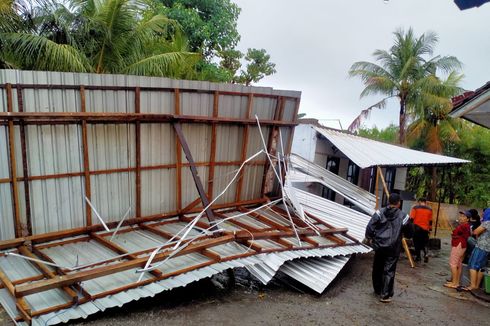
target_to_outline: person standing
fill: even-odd
[[[462,213],[461,211],[458,219],[459,225],[453,230],[451,238],[451,250],[449,262],[451,273],[451,281],[446,282],[443,286],[450,288],[458,288],[460,284],[463,260],[467,246],[467,240],[470,236],[471,232],[470,225],[468,222],[471,215],[470,211],[466,211]]]
[[[388,206],[374,213],[367,226],[365,234],[366,238],[372,242],[372,246],[375,252],[372,273],[372,281],[375,294],[380,297],[380,301],[385,303],[390,302],[394,294],[394,282],[397,264],[402,247],[402,230],[406,236],[410,237],[409,228],[406,228],[410,220],[409,216],[400,210],[400,196],[394,193],[389,196]]]
[[[411,209],[410,216],[413,221],[414,227],[413,243],[414,241],[415,253],[416,257],[415,259],[416,263],[421,261],[421,250],[424,254],[424,262],[428,263],[427,246],[429,239],[429,234],[432,229],[432,209],[428,206],[425,198],[418,198],[418,204]]]
[[[473,232],[474,235],[477,236],[477,242],[475,247],[470,257],[468,264],[470,275],[470,285],[467,290],[473,291],[478,289],[481,283],[483,276],[483,271],[487,264],[487,258],[490,251],[490,208],[486,208],[483,214],[482,221],[481,225],[476,228]]]

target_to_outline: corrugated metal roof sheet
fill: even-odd
[[[348,261],[351,256],[341,256],[335,257],[301,259],[291,262],[286,262],[280,269],[280,271],[300,282],[312,289],[318,293],[322,293],[332,281],[336,278],[338,274]]]
[[[367,168],[373,166],[398,166],[421,165],[450,164],[456,164],[469,163],[470,161],[452,157],[434,154],[408,149],[403,147],[377,141],[334,130],[315,126],[310,126],[315,130],[322,135],[334,145],[339,150],[357,165],[361,168]]]
[[[282,269],[282,267],[286,262],[290,262],[290,268],[295,266],[296,262],[301,261],[297,258],[316,258],[327,257],[348,256],[355,253],[367,253],[371,251],[371,248],[361,244],[362,245],[355,245],[332,248],[314,249],[308,250],[288,251],[270,254],[266,254],[266,257],[256,256],[262,260],[262,263],[249,266],[246,266],[247,270],[264,284],[269,283],[278,271]]]

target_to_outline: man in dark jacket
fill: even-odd
[[[400,210],[400,196],[394,193],[389,196],[389,205],[381,210],[374,213],[366,229],[366,238],[372,240],[373,246],[375,253],[373,265],[372,276],[374,291],[380,298],[380,302],[390,302],[394,294],[394,281],[397,263],[402,247],[402,230],[406,236],[410,237],[409,216]]]

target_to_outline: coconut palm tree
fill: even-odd
[[[3,66],[24,69],[83,72],[134,74],[138,75],[180,77],[177,75],[186,73],[181,67],[192,68],[199,58],[197,54],[188,52],[180,35],[171,35],[167,28],[171,25],[173,31],[178,30],[175,22],[162,15],[151,13],[144,1],[130,0],[73,0],[62,2],[51,0],[36,0],[36,5],[29,6],[21,1],[10,1],[10,11],[7,4],[0,10],[6,18],[20,23],[21,27],[14,30],[7,28],[0,21],[0,61]]]
[[[430,101],[431,97],[422,100],[422,96],[430,95],[430,89],[424,89],[424,87],[431,84],[426,80],[440,71],[447,73],[460,69],[461,65],[458,59],[452,56],[436,56],[431,58],[434,48],[438,41],[437,35],[432,32],[428,32],[417,38],[411,28],[406,32],[400,29],[394,32],[395,38],[394,45],[388,50],[376,50],[373,54],[378,64],[364,61],[354,63],[348,72],[351,77],[360,77],[365,86],[360,96],[362,97],[380,94],[386,96],[380,101],[363,111],[349,127],[349,131],[357,129],[373,108],[384,108],[388,99],[397,97],[399,104],[399,143],[404,144],[407,119],[407,113],[411,118],[418,103]]]
[[[460,140],[458,132],[463,126],[461,119],[453,119],[449,117],[449,113],[452,109],[452,105],[451,98],[463,92],[459,84],[464,76],[455,72],[451,72],[444,81],[432,75],[424,79],[425,84],[421,88],[428,92],[419,97],[420,101],[415,106],[415,118],[412,123],[408,126],[407,133],[407,140],[411,145],[411,147],[417,147],[436,154],[443,154],[446,146],[450,144],[458,143]],[[437,168],[433,166],[429,168],[431,177],[425,179],[429,187],[424,187],[429,189],[429,199],[435,202],[437,189]]]

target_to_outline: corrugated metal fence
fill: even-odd
[[[0,70],[0,240],[76,228],[99,223],[95,218],[87,219],[88,212],[84,198],[87,194],[105,222],[119,221],[129,208],[131,217],[138,218],[178,212],[196,202],[198,195],[186,160],[173,129],[172,120],[140,123],[135,114],[167,115],[189,118],[182,122],[182,128],[207,193],[212,197],[220,193],[244,160],[263,148],[257,126],[250,123],[256,114],[262,120],[288,122],[281,129],[285,146],[290,147],[292,124],[296,119],[300,96],[300,92],[226,84],[133,76]],[[221,204],[258,199],[263,195],[265,156],[261,156],[246,166],[242,176],[217,203]],[[98,116],[120,114],[123,120],[93,122],[72,118],[84,112]],[[268,137],[280,128],[271,123],[262,127],[266,141],[270,144]],[[50,115],[65,115],[65,120],[49,120]],[[19,118],[8,118],[8,112],[25,114]]]

